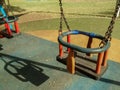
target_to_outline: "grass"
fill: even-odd
[[[107,15],[109,16],[113,12],[115,5],[115,0],[63,0],[63,4],[65,13],[71,14],[70,13],[82,15],[105,15],[103,16]],[[11,4],[12,4],[14,8],[16,8],[15,10],[16,12],[18,7],[18,11],[25,12],[30,12],[34,11],[41,12],[51,12],[52,15],[53,11],[55,13],[59,13],[59,0],[11,0]],[[22,10],[19,10],[20,9]]]
[[[84,30],[86,31],[98,33],[104,35],[107,29],[111,19],[105,17],[111,17],[113,13],[115,6],[116,1],[114,0],[62,0],[63,2],[64,11],[68,21],[71,28],[71,29],[75,29]],[[35,30],[58,30],[59,28],[59,12],[60,14],[59,7],[59,0],[12,0],[10,1],[13,6],[13,8],[16,13],[34,12],[42,13],[41,12],[46,14],[46,16],[49,12],[53,18],[43,20],[39,20],[25,23],[21,23],[20,26],[20,27],[22,31]],[[118,38],[120,39],[120,33],[118,32],[120,27],[119,23],[120,21],[118,20],[115,25],[115,27],[113,33],[113,37]],[[66,29],[64,24],[63,29]]]
[[[99,18],[68,18],[68,23],[69,21],[70,28],[74,30],[75,29],[81,30],[85,31],[92,32],[99,34],[104,35],[107,29],[111,19]],[[56,19],[52,19],[40,20],[34,22],[30,22],[22,23],[20,25],[20,29],[23,31],[27,31],[31,30],[29,31],[40,30],[59,30],[59,20],[57,17]],[[117,19],[115,26],[113,30],[113,33],[112,34],[114,38],[116,38],[120,39],[119,35],[120,36],[119,30],[120,26],[119,23],[120,21],[118,20]],[[63,30],[67,30],[64,24],[63,25]]]

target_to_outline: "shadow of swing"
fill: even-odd
[[[38,86],[44,82],[49,79],[49,77],[43,73],[43,69],[32,64],[22,61],[11,61],[7,63],[6,64],[4,68],[7,72],[15,77],[20,80],[24,82],[30,81],[31,83],[37,86]]]
[[[39,66],[35,65],[29,61],[24,61],[26,60],[15,57],[3,54],[0,54],[0,56],[5,63],[4,69],[10,74],[17,78],[18,79],[24,82],[28,82],[28,81],[30,82],[36,86],[38,86],[45,82],[45,81],[49,79],[49,77],[43,73],[43,69]],[[9,60],[11,61],[8,61]]]
[[[65,69],[54,66],[49,65],[33,61],[24,59],[17,57],[4,54],[0,53],[0,58],[3,62],[4,60],[5,65],[4,68],[7,72],[15,77],[19,80],[24,82],[28,82],[28,81],[32,83],[33,85],[38,86],[40,85],[49,79],[49,75],[48,77],[45,73],[43,73],[44,70],[40,67],[43,66],[41,67],[46,67],[48,68],[57,70],[67,72],[67,70],[65,70]]]
[[[12,11],[21,13],[22,12],[26,11],[26,9],[24,9],[18,6],[8,5],[5,7],[9,7],[7,8],[12,9]]]
[[[49,75],[48,77],[45,73],[43,73],[44,70],[40,67],[44,67],[52,69],[57,70],[64,72],[67,72],[67,70],[63,68],[50,65],[42,63],[29,60],[13,56],[1,53],[0,54],[0,58],[3,62],[4,60],[5,65],[4,68],[7,72],[15,77],[20,80],[24,82],[28,82],[28,81],[35,85],[35,86],[39,86],[40,85],[49,79]]]
[[[17,57],[4,54],[0,53],[0,59],[5,62],[5,64],[4,69],[10,74],[15,77],[19,80],[24,82],[28,82],[28,81],[32,83],[33,85],[38,86],[40,85],[49,79],[50,77],[48,76],[44,73],[43,72],[44,70],[40,67],[44,67],[52,69],[57,70],[64,72],[67,72],[67,70],[63,68],[50,65],[42,63],[29,60]],[[102,77],[99,81],[112,84],[117,85],[118,85],[119,87],[120,83],[119,81],[117,81],[110,79],[104,78]],[[76,72],[76,74],[81,76],[84,77],[88,78],[87,76],[81,73]]]
[[[110,79],[105,78],[101,78],[100,81],[107,83],[108,83],[120,86],[120,81],[118,81]]]

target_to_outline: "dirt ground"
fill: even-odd
[[[54,42],[58,43],[57,40],[58,35],[58,31],[56,30],[37,30],[39,31],[26,32],[28,33],[35,36],[48,40]],[[120,45],[119,47],[120,43],[120,40],[113,38],[111,42],[111,46],[109,50],[109,55],[108,56],[109,60],[112,60],[116,62],[120,62],[120,54],[119,56],[120,49]],[[86,46],[87,42],[86,42],[88,38],[83,36],[75,36],[77,37],[73,36],[72,35],[71,42],[77,45],[79,45],[83,47]],[[93,42],[93,46],[96,47],[98,46],[100,42],[98,40],[94,40]]]
[[[55,18],[59,16],[59,14],[57,14],[53,13],[53,14],[42,12],[38,13],[40,12],[29,12],[31,13],[26,13],[21,15],[19,18],[18,23],[22,23],[27,22],[41,20],[48,19]]]

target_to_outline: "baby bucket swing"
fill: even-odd
[[[61,15],[60,20],[60,24],[58,40],[59,44],[59,55],[57,56],[57,60],[60,62],[64,63],[67,67],[67,69],[70,73],[74,74],[76,70],[77,71],[86,75],[94,79],[100,79],[101,77],[107,69],[108,65],[107,66],[107,61],[108,51],[110,47],[111,36],[113,27],[115,23],[116,18],[119,16],[120,6],[120,0],[117,1],[117,3],[114,14],[113,13],[112,19],[109,26],[107,32],[106,30],[105,36],[103,36],[93,33],[77,30],[71,30],[65,17],[63,8],[62,4],[62,0],[59,0],[60,9]],[[89,38],[87,43],[87,47],[85,48],[72,44],[71,45],[71,41],[70,37],[73,35],[84,35],[88,37]],[[101,43],[100,44],[98,47],[99,48],[93,48],[91,47],[93,39],[97,39],[100,40]],[[62,32],[62,22],[64,21],[66,26],[68,30],[67,32]],[[91,57],[91,54],[97,54],[97,58],[95,58]],[[66,47],[67,47],[67,52],[64,52],[63,50],[63,46]],[[67,37],[67,41],[65,41],[64,42],[63,37]],[[84,57],[83,55],[84,53]]]

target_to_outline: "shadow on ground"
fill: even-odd
[[[28,81],[37,86],[38,86],[44,82],[49,79],[49,76],[48,76],[43,73],[42,74],[43,70],[40,66],[35,65],[40,63],[29,61],[31,60],[27,60],[20,58],[16,57],[3,54],[0,54],[0,56],[5,63],[4,69],[10,74],[17,78],[18,79],[24,82],[27,82]],[[9,58],[9,62],[8,60]]]
[[[53,66],[46,64],[41,63],[29,60],[24,59],[17,57],[4,54],[0,53],[0,57],[5,64],[4,69],[10,74],[15,77],[19,80],[24,82],[28,82],[28,81],[35,85],[35,86],[39,86],[40,85],[49,79],[49,75],[48,77],[45,73],[42,72],[44,71],[41,67],[41,66],[53,69],[62,71],[66,72],[66,70],[58,68],[58,67]]]

